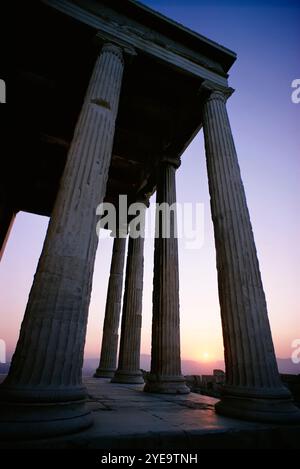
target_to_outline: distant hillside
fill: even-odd
[[[225,368],[223,360],[212,361],[208,362],[199,362],[191,360],[182,360],[182,373],[185,375],[200,374],[198,375],[207,374],[212,374],[213,369],[220,369],[224,370]],[[293,374],[300,374],[300,364],[293,364],[290,359],[284,359],[278,358],[277,360],[278,366],[280,373]],[[99,359],[93,358],[87,358],[84,362],[84,368],[83,373],[85,376],[93,374],[98,366],[99,362]],[[143,370],[150,371],[150,363],[151,359],[150,355],[142,354],[141,357],[141,361],[140,365]]]
[[[182,360],[182,373],[185,375],[193,375],[212,374],[213,369],[225,369],[224,361],[220,360],[207,362],[199,362],[191,360]],[[300,364],[293,364],[290,359],[286,359],[278,358],[277,360],[278,366],[280,373],[289,374],[300,374]],[[98,366],[99,362],[99,358],[86,358],[84,361],[83,376],[91,376],[95,371]],[[141,357],[141,368],[147,371],[151,370],[150,369],[150,363],[151,359],[150,355],[142,354]],[[7,374],[9,367],[9,363],[3,364],[0,363],[0,374]]]
[[[7,374],[8,370],[9,370],[10,363],[6,363],[4,364],[0,363],[0,374]]]
[[[300,374],[300,362],[299,364],[295,364],[289,359],[287,359],[277,358],[278,368],[279,368],[279,372],[285,374],[283,373],[290,374]]]

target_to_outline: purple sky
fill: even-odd
[[[300,40],[300,1],[280,1],[243,2],[243,7],[236,1],[165,1],[145,0],[144,3],[205,36],[237,52],[238,58],[230,73],[229,83],[236,91],[227,103],[252,220],[266,295],[276,351],[279,357],[291,357],[291,341],[300,337],[300,281],[300,223],[299,218],[300,196],[299,184],[300,178],[299,142],[300,128],[300,106],[291,102],[291,81],[300,77],[299,48]],[[177,174],[178,202],[203,202],[205,214],[205,241],[200,250],[186,250],[183,241],[179,241],[182,357],[198,360],[211,360],[222,358],[222,339],[217,290],[214,245],[210,214],[203,137],[201,132],[191,144],[182,159],[182,165]],[[17,218],[0,267],[0,337],[6,341],[10,351],[14,348],[48,221],[46,218],[20,213]],[[100,240],[96,262],[86,348],[86,356],[98,356],[99,352],[112,243],[111,239]],[[142,352],[149,353],[151,340],[151,305],[153,258],[153,240],[147,239],[145,246],[145,265]]]

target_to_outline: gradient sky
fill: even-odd
[[[277,357],[291,357],[291,342],[300,336],[300,249],[299,245],[300,235],[299,209],[300,205],[300,163],[299,158],[300,106],[291,102],[291,81],[300,77],[299,48],[300,40],[300,1],[243,1],[241,6],[239,1],[166,1],[144,0],[145,4],[213,40],[237,52],[238,58],[230,73],[229,83],[236,91],[227,103],[252,220]],[[217,289],[214,244],[210,210],[202,131],[194,140],[183,156],[181,168],[177,171],[177,197],[179,202],[203,202],[205,217],[205,239],[201,250],[187,250],[183,241],[179,240],[182,358],[201,360],[223,359],[223,348]],[[7,342],[9,354],[14,349],[48,222],[47,218],[21,213],[17,217],[0,268],[0,337]],[[112,245],[112,238],[100,240],[96,261],[85,355],[91,357],[99,356],[104,311]],[[142,353],[150,353],[151,335],[151,306],[153,259],[153,239],[147,239],[145,245],[145,264],[142,341]]]

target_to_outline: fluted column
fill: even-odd
[[[90,415],[84,405],[86,391],[82,384],[81,373],[93,269],[98,239],[96,233],[96,207],[102,201],[105,194],[112,149],[124,63],[121,48],[111,44],[105,44],[97,58],[77,124],[41,255],[30,294],[16,349],[8,376],[0,389],[1,402],[10,402],[11,406],[2,405],[0,421],[5,420],[4,433],[19,432],[18,420],[22,421],[22,428],[29,434],[63,433],[85,427],[91,423]],[[35,411],[27,410],[29,403],[33,403]],[[13,416],[14,423],[9,426]]]
[[[203,103],[203,122],[212,217],[214,228],[218,275],[219,298],[221,311],[226,369],[226,384],[223,389],[223,397],[216,407],[218,412],[228,415],[247,419],[271,421],[299,419],[300,413],[291,403],[289,391],[282,385],[278,371],[268,318],[267,309],[253,234],[237,157],[226,108],[226,93],[219,91],[211,91]]]
[[[189,389],[186,385],[181,372],[180,342],[179,291],[178,249],[176,219],[174,211],[168,211],[176,201],[176,189],[175,176],[176,170],[179,165],[179,159],[164,159],[159,169],[157,185],[156,232],[154,258],[153,303],[151,370],[144,389],[146,392],[169,393],[188,393]],[[159,204],[165,204],[166,211],[160,212]]]
[[[120,345],[118,363],[118,367],[112,380],[115,383],[121,383],[136,384],[144,382],[140,368],[140,354],[141,338],[142,316],[143,280],[144,260],[144,235],[142,232],[140,237],[132,238],[129,233],[128,249],[126,267],[125,289],[124,294],[122,315]],[[145,218],[145,213],[146,205],[141,215]]]
[[[121,307],[121,303],[123,280],[124,261],[125,257],[126,237],[115,237],[114,241],[111,265],[105,312],[102,341],[100,360],[99,366],[96,371],[94,377],[105,378],[109,378],[113,377],[116,369],[118,342],[118,333]]]

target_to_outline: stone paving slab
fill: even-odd
[[[300,426],[271,425],[232,419],[217,415],[214,410],[214,405],[218,399],[193,393],[179,396],[151,394],[144,393],[142,385],[111,384],[109,380],[90,378],[85,380],[88,389],[89,399],[88,405],[93,413],[94,421],[94,426],[83,432],[63,437],[44,440],[8,443],[0,443],[0,448],[12,447],[17,448],[67,448],[90,449],[131,449],[179,450],[213,448],[266,448],[281,447],[288,448],[299,447],[300,435]]]

